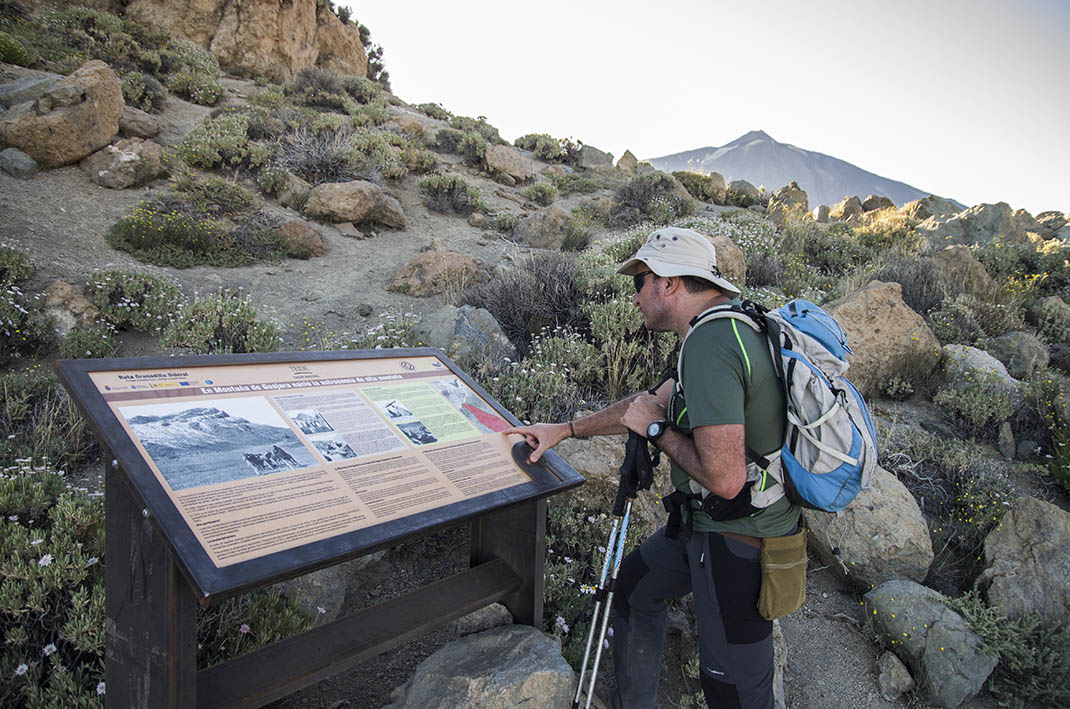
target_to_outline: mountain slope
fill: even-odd
[[[811,208],[821,204],[835,204],[845,196],[857,195],[863,199],[870,194],[885,196],[900,206],[906,202],[924,197],[929,193],[906,184],[868,172],[843,160],[776,141],[761,130],[750,132],[723,146],[702,148],[649,159],[654,166],[662,171],[687,170],[707,173],[718,172],[727,180],[743,179],[772,191],[794,180],[807,192]]]

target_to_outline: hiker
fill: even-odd
[[[693,594],[698,629],[703,693],[709,707],[773,708],[773,660],[772,623],[757,612],[761,580],[760,554],[763,538],[796,534],[801,510],[767,482],[747,482],[759,476],[753,463],[748,475],[747,448],[765,457],[779,450],[784,440],[785,399],[764,335],[727,317],[702,323],[686,338],[678,369],[650,393],[637,393],[584,418],[559,424],[540,423],[508,429],[504,432],[523,434],[533,449],[532,461],[566,438],[636,432],[669,457],[675,505],[669,521],[623,560],[615,587],[613,649],[616,684],[612,706],[627,709],[655,707],[667,618],[666,599]],[[738,302],[739,289],[724,278],[716,265],[716,250],[707,238],[693,230],[669,227],[652,232],[637,253],[617,270],[634,278],[635,299],[648,329],[687,336],[692,319],[713,306]],[[717,520],[702,512],[703,487],[715,496]],[[751,505],[751,494],[761,487],[764,503],[756,510]]]

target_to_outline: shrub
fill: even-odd
[[[219,80],[221,74],[218,62],[212,54],[193,42],[183,38],[173,38],[160,50],[161,71],[167,75],[165,83],[170,91],[201,105],[211,106],[217,103],[225,91]]]
[[[954,288],[954,284],[947,284],[932,259],[920,259],[904,255],[892,259],[874,273],[873,278],[885,282],[896,282],[901,285],[903,301],[913,310],[924,316],[941,307],[945,299],[950,295],[949,288]]]
[[[406,148],[412,148],[410,141],[394,133],[380,133],[360,128],[352,134],[351,142],[356,153],[357,163],[364,174],[382,175],[392,179],[400,179],[408,173],[401,152]]]
[[[669,176],[661,173],[656,173],[633,178],[615,193],[616,202],[609,216],[609,226],[616,228],[627,227],[647,219],[657,224],[664,224],[676,218],[692,214],[695,210],[695,204],[692,200],[682,198],[675,193],[675,183]]]
[[[226,92],[218,78],[185,67],[167,77],[166,85],[169,90],[179,96],[187,99],[194,103],[206,106],[215,106]]]
[[[1056,239],[1046,242],[1020,244],[1001,237],[975,250],[975,255],[992,277],[1002,284],[1004,288],[1012,291],[1027,292],[1035,298],[1050,295],[1067,295],[1070,290],[1070,266],[1067,262],[1067,248]]]
[[[0,456],[5,460],[25,459],[46,460],[60,467],[71,465],[91,457],[99,450],[95,438],[87,430],[84,421],[55,376],[48,372],[33,369],[5,375],[0,379],[0,394],[3,406],[3,416],[0,420]]]
[[[910,381],[897,376],[892,376],[878,384],[878,390],[885,398],[897,401],[904,401],[910,398],[914,394],[914,390]]]
[[[8,284],[0,295],[0,365],[4,365],[19,356],[38,356],[47,351],[54,345],[55,336],[49,323],[37,315],[36,298],[27,297],[16,285]]]
[[[513,144],[518,148],[532,151],[537,158],[546,162],[563,162],[570,156],[565,142],[546,134],[527,134],[516,139]]]
[[[333,110],[344,110],[350,100],[345,90],[341,78],[328,70],[317,67],[305,67],[299,71],[293,82],[284,87],[285,95],[296,104],[309,107]]]
[[[537,182],[527,187],[524,191],[524,196],[542,206],[548,206],[553,202],[557,195],[557,189],[552,183],[546,182]]]
[[[445,175],[426,177],[419,182],[419,187],[424,196],[428,208],[440,212],[453,212],[463,215],[467,215],[484,208],[481,198],[480,191],[477,187],[468,185],[460,175],[450,173]]]
[[[18,65],[19,66],[30,66],[35,60],[34,55],[24,47],[20,41],[6,32],[0,30],[0,62]]]
[[[571,220],[566,227],[565,234],[560,247],[562,251],[581,251],[587,248],[591,241],[593,230],[593,219],[581,210],[574,210]]]
[[[903,254],[917,254],[924,239],[916,234],[914,230],[919,221],[900,212],[894,207],[884,208],[863,214],[863,225],[854,229],[855,237],[860,244],[872,250],[880,252],[893,250]]]
[[[349,115],[350,123],[353,127],[360,127],[379,126],[387,122],[391,116],[387,102],[374,102],[366,105],[353,104],[347,108],[347,114]]]
[[[130,272],[119,269],[110,269],[92,274],[87,281],[88,298],[101,310],[102,315],[117,327],[126,327],[143,332],[158,332],[169,323],[171,316],[181,305],[182,297],[178,288],[168,279],[141,272]]]
[[[219,177],[210,177],[199,179],[187,172],[176,174],[170,190],[199,211],[214,216],[241,214],[251,212],[259,207],[259,201],[252,193],[231,180]]]
[[[232,253],[221,225],[214,220],[197,213],[181,201],[161,199],[141,202],[109,229],[106,239],[112,247],[130,253],[140,260],[156,264],[183,268],[205,264],[228,266],[244,265],[249,260],[243,255]]]
[[[709,202],[713,200],[714,194],[712,178],[710,176],[688,171],[675,171],[671,174],[680,181],[691,196],[696,199],[705,202]]]
[[[352,141],[352,133],[347,130],[327,130],[315,131],[303,126],[284,137],[270,167],[291,172],[313,185],[334,182],[343,182],[359,179],[363,176]]]
[[[0,285],[5,286],[28,278],[32,272],[29,257],[22,251],[0,244]]]
[[[450,126],[455,129],[465,132],[473,132],[479,135],[488,142],[501,144],[504,143],[499,134],[498,129],[488,123],[485,117],[481,116],[474,118],[462,116],[454,116],[450,121]]]
[[[494,229],[508,235],[512,234],[520,219],[517,214],[510,212],[505,212],[495,216],[494,221]]]
[[[1065,680],[1070,670],[1070,626],[1065,622],[1049,624],[1036,615],[1029,615],[1013,620],[1007,617],[996,607],[988,608],[976,592],[969,592],[958,598],[943,598],[945,604],[962,615],[968,626],[982,638],[986,650],[1000,659],[986,685],[989,691],[1001,706],[1015,707],[1066,706],[1070,703],[1070,687]]]
[[[1005,385],[993,373],[965,373],[963,380],[951,382],[937,393],[933,400],[951,419],[955,425],[968,435],[995,441],[1000,424],[1012,415],[1013,410],[1011,397]]]
[[[453,118],[453,114],[437,103],[423,103],[416,106],[416,108],[431,118],[439,120],[448,121]]]
[[[587,323],[580,307],[582,293],[576,281],[574,260],[564,254],[548,251],[530,255],[529,259],[515,267],[499,271],[487,282],[469,290],[463,296],[464,303],[487,309],[501,325],[503,331],[522,356],[529,351],[532,337],[547,327],[567,327],[577,331],[585,331]]]
[[[114,327],[106,322],[99,322],[84,327],[72,328],[62,340],[59,349],[60,356],[65,359],[101,358],[112,357],[116,351],[116,344],[114,338]]]
[[[858,243],[845,225],[834,225],[827,230],[818,227],[810,220],[802,221],[789,219],[785,228],[787,232],[782,243],[783,248],[799,253],[811,267],[828,276],[841,277],[872,259],[874,255],[872,251]]]
[[[1060,344],[1070,344],[1070,309],[1058,301],[1041,299],[1030,302],[1027,306],[1027,312],[1030,322],[1034,324],[1041,336],[1051,343]]]
[[[224,353],[271,352],[277,350],[279,342],[279,332],[275,325],[258,319],[256,310],[249,304],[248,299],[232,291],[221,291],[214,296],[199,297],[179,310],[162,339],[164,346],[175,348],[187,348],[196,353]]]
[[[122,73],[120,84],[125,104],[150,113],[158,113],[162,111],[167,95],[167,90],[153,75],[135,71]]]
[[[341,87],[344,92],[353,99],[362,104],[385,103],[386,96],[382,86],[369,78],[348,75],[341,77]]]
[[[188,133],[178,146],[178,155],[191,166],[209,169],[217,166],[236,167],[246,162],[250,156],[249,141],[247,133],[249,126],[249,116],[241,112],[227,111],[217,116],[208,118]]]
[[[225,600],[205,608],[198,608],[197,631],[197,667],[202,670],[240,655],[301,633],[313,628],[315,616],[302,608],[296,600],[285,596],[275,589],[266,588]]]
[[[575,173],[560,175],[551,174],[549,177],[550,181],[556,186],[561,194],[567,195],[575,192],[583,194],[589,194],[601,189],[602,185],[597,180],[593,178]]]
[[[629,296],[616,296],[601,302],[588,302],[581,307],[590,321],[591,333],[604,356],[603,385],[608,401],[615,401],[624,396],[638,391],[648,389],[657,382],[657,377],[668,366],[668,356],[673,348],[675,339],[667,333],[654,333],[643,327],[643,315],[632,303]]]

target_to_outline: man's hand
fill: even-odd
[[[657,397],[648,393],[639,395],[633,400],[621,419],[621,423],[630,430],[645,438],[649,424],[655,420],[664,419],[666,414],[665,406],[661,403]]]
[[[568,423],[558,424],[539,423],[534,425],[513,427],[502,431],[503,434],[519,434],[524,436],[527,442],[534,450],[528,459],[532,464],[537,463],[545,452],[570,436],[570,428]]]

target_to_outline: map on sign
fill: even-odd
[[[271,362],[147,369],[89,371],[88,377],[215,566],[224,567],[533,481],[512,461],[510,440],[499,433],[511,424],[435,355],[292,362]]]

